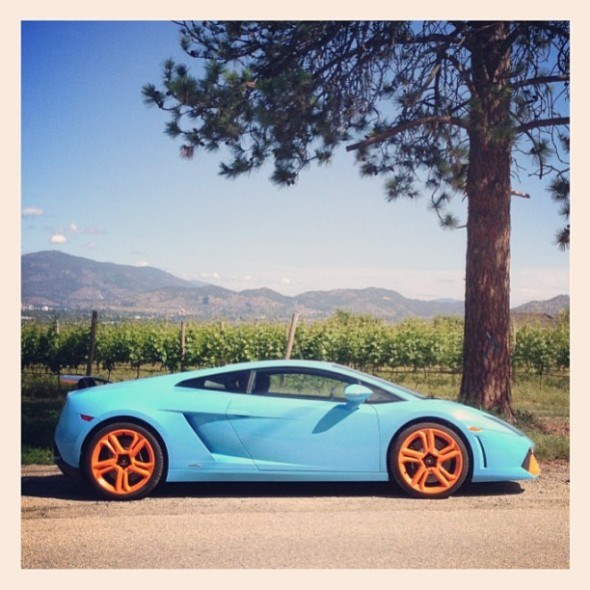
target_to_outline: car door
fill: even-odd
[[[346,386],[353,382],[334,375],[302,370],[273,370],[257,371],[253,389],[250,395],[238,396],[231,401],[227,411],[228,418],[239,438],[252,459],[260,470],[325,472],[362,474],[379,471],[379,432],[376,412],[370,404],[355,404],[346,401],[343,393]],[[264,381],[263,387],[256,386]]]
[[[180,441],[181,431],[175,433],[179,448],[177,454],[181,453],[190,459],[194,464],[210,470],[257,469],[227,418],[227,410],[233,398],[245,397],[250,371],[230,371],[185,380],[177,384],[175,399],[177,407],[173,408],[169,401],[166,407],[168,411],[179,410],[196,436]]]

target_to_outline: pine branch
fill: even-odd
[[[512,84],[512,89],[517,89],[522,88],[528,86],[533,86],[552,83],[557,82],[569,82],[570,79],[569,76],[563,75],[554,75],[550,76],[541,76],[534,78],[519,81]]]
[[[525,123],[514,129],[515,133],[524,133],[530,130],[540,128],[547,127],[551,127],[563,125],[569,125],[570,121],[570,117],[554,117],[556,118],[543,119],[529,122]]]
[[[415,128],[420,126],[435,123],[448,124],[468,129],[467,124],[461,119],[455,117],[445,116],[429,116],[410,121],[406,121],[381,133],[368,138],[360,142],[347,146],[345,151],[351,151],[361,149],[384,141],[407,130]]]

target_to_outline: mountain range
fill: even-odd
[[[24,310],[41,309],[72,311],[95,310],[110,314],[170,317],[180,316],[203,320],[219,319],[236,320],[286,320],[298,311],[307,319],[317,319],[328,316],[339,310],[371,315],[393,321],[400,321],[407,317],[430,318],[441,315],[462,315],[464,310],[463,301],[440,299],[426,301],[407,298],[396,291],[376,288],[311,291],[292,297],[264,288],[236,292],[206,283],[183,280],[167,272],[151,267],[139,267],[96,261],[55,251],[44,251],[22,255],[21,260],[21,302]],[[569,306],[569,296],[562,295],[546,302],[533,302],[517,308],[513,312],[554,315]]]

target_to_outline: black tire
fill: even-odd
[[[400,432],[390,450],[388,459],[390,474],[401,489],[413,497],[422,498],[445,498],[459,490],[464,483],[470,468],[470,460],[468,451],[461,437],[451,429],[438,423],[425,422],[412,425]]]
[[[92,488],[102,496],[112,500],[133,500],[145,497],[156,487],[162,478],[164,467],[164,458],[161,446],[155,436],[147,429],[131,422],[116,422],[99,429],[88,442],[83,460],[85,475]]]

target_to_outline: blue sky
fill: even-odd
[[[21,244],[23,253],[52,249],[101,261],[158,267],[183,278],[196,279],[238,290],[265,286],[290,295],[317,289],[380,287],[394,289],[408,297],[427,299],[445,297],[464,298],[465,230],[449,232],[439,228],[436,216],[428,210],[428,199],[386,203],[382,179],[361,179],[352,154],[340,151],[330,166],[306,170],[293,188],[278,188],[269,181],[270,169],[231,181],[217,175],[221,154],[197,154],[192,162],[179,158],[178,144],[163,134],[167,115],[142,104],[141,88],[146,82],[159,83],[162,62],[169,56],[186,61],[179,48],[177,27],[169,22],[100,21],[26,21],[22,23],[21,202]],[[513,199],[512,305],[569,292],[569,254],[557,250],[553,238],[562,221],[545,187],[523,177],[513,188],[531,193],[532,199]],[[465,210],[459,202],[454,210],[461,216]]]

